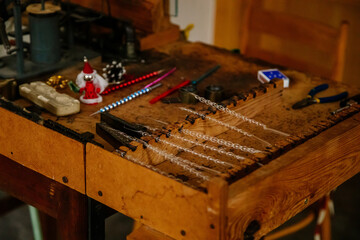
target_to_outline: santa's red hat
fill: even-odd
[[[86,74],[92,74],[94,71],[88,62],[87,58],[85,56],[84,58],[84,62],[83,73]]]

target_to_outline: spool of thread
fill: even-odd
[[[53,64],[58,62],[61,58],[59,34],[59,17],[58,13],[61,9],[60,7],[49,3],[42,4],[38,3],[29,5],[26,10],[29,14],[30,37],[30,41],[31,61],[36,63],[47,64]]]
[[[198,94],[198,90],[197,90],[196,86],[192,85],[188,85],[188,86],[183,87],[179,89],[179,96],[181,100],[182,103],[189,104],[195,104],[197,101],[193,95],[189,93],[191,93]]]
[[[210,85],[206,87],[205,92],[205,98],[208,99],[213,102],[219,102],[223,100],[224,96],[224,88],[220,85]]]

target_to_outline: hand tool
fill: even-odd
[[[307,97],[300,101],[296,103],[291,107],[294,109],[300,109],[308,106],[313,104],[320,103],[326,103],[338,101],[347,97],[348,96],[348,92],[346,92],[346,91],[336,95],[332,96],[324,97],[320,98],[316,98],[315,95],[320,92],[325,90],[329,87],[328,84],[322,84],[320,85],[319,85],[310,90]]]
[[[212,68],[205,73],[201,76],[198,78],[191,81],[192,86],[193,85],[196,85],[200,83],[202,81],[207,77],[209,76],[220,68],[220,65],[216,65],[216,66]]]
[[[338,113],[350,107],[355,104],[360,104],[360,94],[358,94],[350,98],[348,98],[340,102],[340,108],[336,110],[331,113],[333,115]]]
[[[96,133],[115,148],[117,149],[121,146],[125,146],[134,151],[137,147],[131,144],[131,140],[123,136],[120,132],[124,133],[132,137],[137,138],[141,138],[142,136],[141,132],[147,132],[147,129],[141,125],[128,122],[109,113],[105,112],[106,113],[101,113],[100,118],[100,123],[96,123]]]
[[[190,103],[187,97],[184,97],[184,92],[189,90],[189,88],[194,89],[196,89],[196,85],[198,84],[207,77],[209,76],[220,68],[220,65],[216,65],[216,66],[212,68],[198,78],[191,81],[187,80],[179,84],[167,91],[158,96],[150,101],[151,104],[155,103],[179,89],[180,89],[180,100],[179,98],[175,98],[167,99],[162,100],[163,103],[179,103],[181,102],[186,103]],[[188,87],[187,85],[191,84],[194,87]]]
[[[157,102],[163,98],[169,95],[180,88],[181,88],[190,84],[190,80],[186,80],[184,81],[170,89],[156,97],[150,100],[149,103],[153,104]]]

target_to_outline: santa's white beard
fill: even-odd
[[[92,74],[85,74],[82,70],[78,75],[76,79],[76,83],[80,88],[84,88],[86,84],[86,80],[85,82],[84,77],[85,75],[89,75],[93,76],[93,79],[92,79],[94,86],[97,90],[97,88],[101,89],[99,93],[103,92],[108,85],[108,82],[102,77],[98,74],[97,73],[95,69]]]

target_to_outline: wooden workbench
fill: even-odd
[[[359,106],[355,105],[333,117],[330,112],[338,108],[338,103],[318,104],[299,110],[291,109],[292,104],[305,97],[310,88],[329,81],[294,71],[283,69],[283,73],[291,79],[289,89],[283,89],[281,80],[259,87],[256,75],[258,70],[274,67],[266,63],[244,58],[237,54],[201,44],[176,43],[147,54],[147,63],[129,66],[127,72],[135,75],[176,66],[178,71],[163,81],[164,86],[109,112],[127,121],[160,129],[156,133],[160,140],[146,139],[152,146],[170,152],[201,166],[200,177],[159,156],[138,142],[131,143],[138,148],[134,151],[120,146],[121,154],[96,134],[95,127],[101,116],[89,117],[90,113],[141,88],[145,83],[135,85],[104,97],[104,102],[97,106],[81,105],[81,113],[66,117],[55,117],[45,111],[40,115],[44,119],[50,119],[80,133],[91,132],[95,134],[95,141],[102,144],[104,148],[91,143],[85,143],[70,138],[43,126],[41,121],[34,122],[0,107],[0,154],[98,201],[154,229],[175,239],[242,239],[250,235],[258,239],[287,220],[360,171],[360,145]],[[194,105],[157,103],[151,106],[148,101],[170,87],[186,79],[193,79],[218,63],[223,67],[199,85],[200,96],[208,84],[222,84],[229,99],[222,103],[228,108],[290,135],[283,136],[242,121],[200,103]],[[255,154],[244,153],[236,149],[217,144],[206,143],[245,158],[239,160],[184,143],[173,136],[185,136],[179,129],[187,129],[241,144],[262,151]],[[270,146],[207,120],[179,110],[178,106],[184,106],[243,129],[269,142]],[[229,163],[231,167],[208,161],[164,144],[163,139]],[[347,89],[351,97],[360,90],[338,83],[330,83],[330,88],[318,96],[332,95]],[[71,69],[64,70],[61,74],[74,80],[83,67],[79,65]],[[25,99],[14,102],[23,107],[30,105]],[[101,72],[102,63],[96,60],[91,63]],[[171,130],[170,137],[165,134]]]

